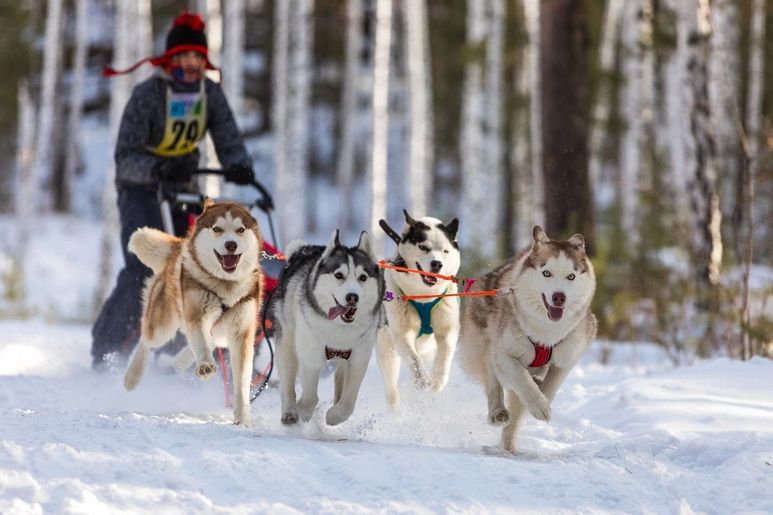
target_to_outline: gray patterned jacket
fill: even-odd
[[[166,74],[159,70],[156,75],[135,86],[130,99],[123,112],[114,155],[116,166],[116,183],[118,187],[141,187],[155,189],[159,181],[158,166],[166,157],[158,156],[147,150],[148,146],[154,147],[160,144],[164,134],[166,117],[166,88],[171,82],[178,91],[181,85],[175,82]],[[224,168],[239,165],[252,167],[252,160],[245,149],[242,138],[224,94],[220,86],[209,79],[205,79],[205,92],[207,96],[207,129],[211,134],[218,158]],[[198,163],[198,152],[194,152],[191,159]],[[197,91],[199,86],[194,84],[193,90]]]

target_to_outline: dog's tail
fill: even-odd
[[[145,227],[136,230],[131,236],[128,245],[128,250],[136,255],[142,263],[151,268],[155,274],[160,274],[165,268],[169,258],[173,253],[181,247],[182,243],[182,239],[153,228]]]

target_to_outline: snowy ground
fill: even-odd
[[[481,453],[481,446],[497,442],[498,430],[484,423],[484,395],[455,368],[450,386],[439,395],[421,394],[404,385],[404,408],[395,414],[385,408],[379,373],[374,363],[369,370],[355,415],[340,427],[327,428],[321,416],[293,430],[280,426],[277,390],[269,390],[253,404],[253,428],[233,427],[223,399],[222,382],[185,381],[159,368],[151,369],[136,392],[123,392],[120,372],[101,374],[90,371],[88,327],[4,320],[0,330],[0,513],[61,513],[154,512],[177,513],[409,512],[692,513],[772,513],[773,503],[773,362],[756,358],[747,364],[720,359],[675,369],[664,366],[662,357],[651,346],[624,346],[614,352],[611,366],[596,363],[602,345],[597,342],[558,394],[550,425],[527,418],[520,439],[521,454],[509,458]],[[331,378],[323,379],[322,409],[329,405],[332,387]]]

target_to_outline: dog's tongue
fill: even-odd
[[[222,256],[222,263],[225,268],[235,268],[239,260],[240,256],[235,254],[226,254]]]
[[[555,307],[548,305],[547,306],[548,312],[548,316],[551,321],[557,321],[561,319],[562,317],[563,312],[563,308]]]
[[[336,306],[330,308],[327,315],[329,320],[333,320],[337,317],[342,315],[346,313],[351,308],[348,308],[339,304],[334,305]]]

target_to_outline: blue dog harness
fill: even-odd
[[[417,336],[421,336],[427,334],[433,334],[434,332],[431,323],[431,314],[436,305],[441,301],[443,297],[439,297],[429,302],[419,302],[411,299],[408,301],[415,309],[420,318],[421,326]],[[442,293],[444,294],[449,290],[447,289]]]

